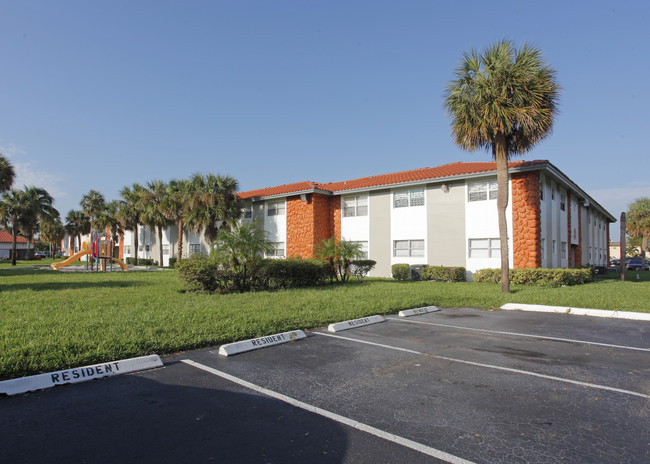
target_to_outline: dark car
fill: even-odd
[[[640,258],[631,258],[627,260],[627,270],[641,270],[642,266],[642,259]],[[643,269],[646,270],[650,270],[650,264],[646,261]]]

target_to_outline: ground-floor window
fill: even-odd
[[[129,254],[130,256],[131,250],[131,246],[129,245],[125,245],[124,248],[124,254]]]
[[[190,256],[195,255],[193,254],[201,253],[201,244],[199,243],[190,243],[189,246],[189,252]]]
[[[360,246],[360,252],[356,259],[368,259],[368,241],[352,241],[352,243],[359,244]]]
[[[492,258],[500,256],[500,238],[481,238],[479,239],[469,239],[469,258]]]
[[[284,257],[285,255],[285,246],[284,242],[270,242],[268,243],[272,246],[272,250],[271,250],[267,253],[267,257]]]
[[[424,240],[395,240],[394,242],[393,257],[424,257]]]
[[[169,255],[170,253],[170,245],[168,244],[164,244],[163,243],[162,248],[163,255]]]

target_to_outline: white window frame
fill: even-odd
[[[243,215],[244,219],[251,219],[253,211],[252,210],[252,205],[248,205],[243,207]]]
[[[562,241],[561,244],[561,257],[562,259],[566,259],[567,257],[567,242]]]
[[[368,216],[368,195],[355,195],[351,196],[344,196],[342,200],[343,202],[343,217],[353,217]]]
[[[425,206],[425,199],[424,186],[421,187],[413,188],[394,191],[393,196],[393,208],[394,208]]]
[[[201,253],[201,244],[199,243],[189,243],[188,248],[190,257],[191,256],[195,254],[200,253]]]
[[[498,195],[498,182],[493,180],[489,180],[487,181],[473,182],[468,185],[468,202],[484,201],[491,200],[496,200]]]
[[[285,257],[285,242],[268,242],[273,248],[274,249],[266,253],[266,256],[269,257],[277,258],[281,258]]]
[[[424,239],[415,239],[411,240],[393,240],[393,256],[398,258],[415,257],[425,257],[425,243]],[[400,252],[398,255],[398,251]]]
[[[368,241],[350,241],[353,243],[361,245],[360,254],[354,259],[368,259],[369,254],[368,253]]]
[[[162,249],[163,255],[169,255],[170,253],[170,244],[162,244]]]
[[[500,257],[500,238],[473,238],[468,240],[468,256],[473,259],[480,258],[484,259]]]

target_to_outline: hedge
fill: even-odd
[[[402,281],[411,280],[411,275],[410,268],[409,264],[397,263],[399,264],[393,264],[391,268],[392,270],[392,275],[393,279]]]
[[[463,267],[455,267],[433,266],[426,265],[423,269],[423,279],[428,280],[448,282],[462,282],[466,281],[466,269]]]
[[[547,286],[553,287],[579,285],[594,281],[594,270],[590,268],[573,269],[561,268],[557,269],[537,268],[520,268],[516,269],[510,269],[510,284],[524,285]],[[473,280],[477,282],[501,283],[501,269],[481,269],[473,274]]]

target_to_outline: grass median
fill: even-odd
[[[603,281],[581,286],[557,288],[515,287],[510,295],[501,294],[500,285],[469,283],[399,282],[390,280],[372,279],[340,285],[272,292],[220,295],[181,293],[183,286],[174,270],[151,272],[76,273],[44,270],[0,269],[0,380],[83,365],[155,353],[162,354],[209,346],[291,330],[319,327],[335,322],[376,314],[392,314],[404,309],[424,306],[497,308],[506,303],[511,302],[650,312],[650,282]]]

